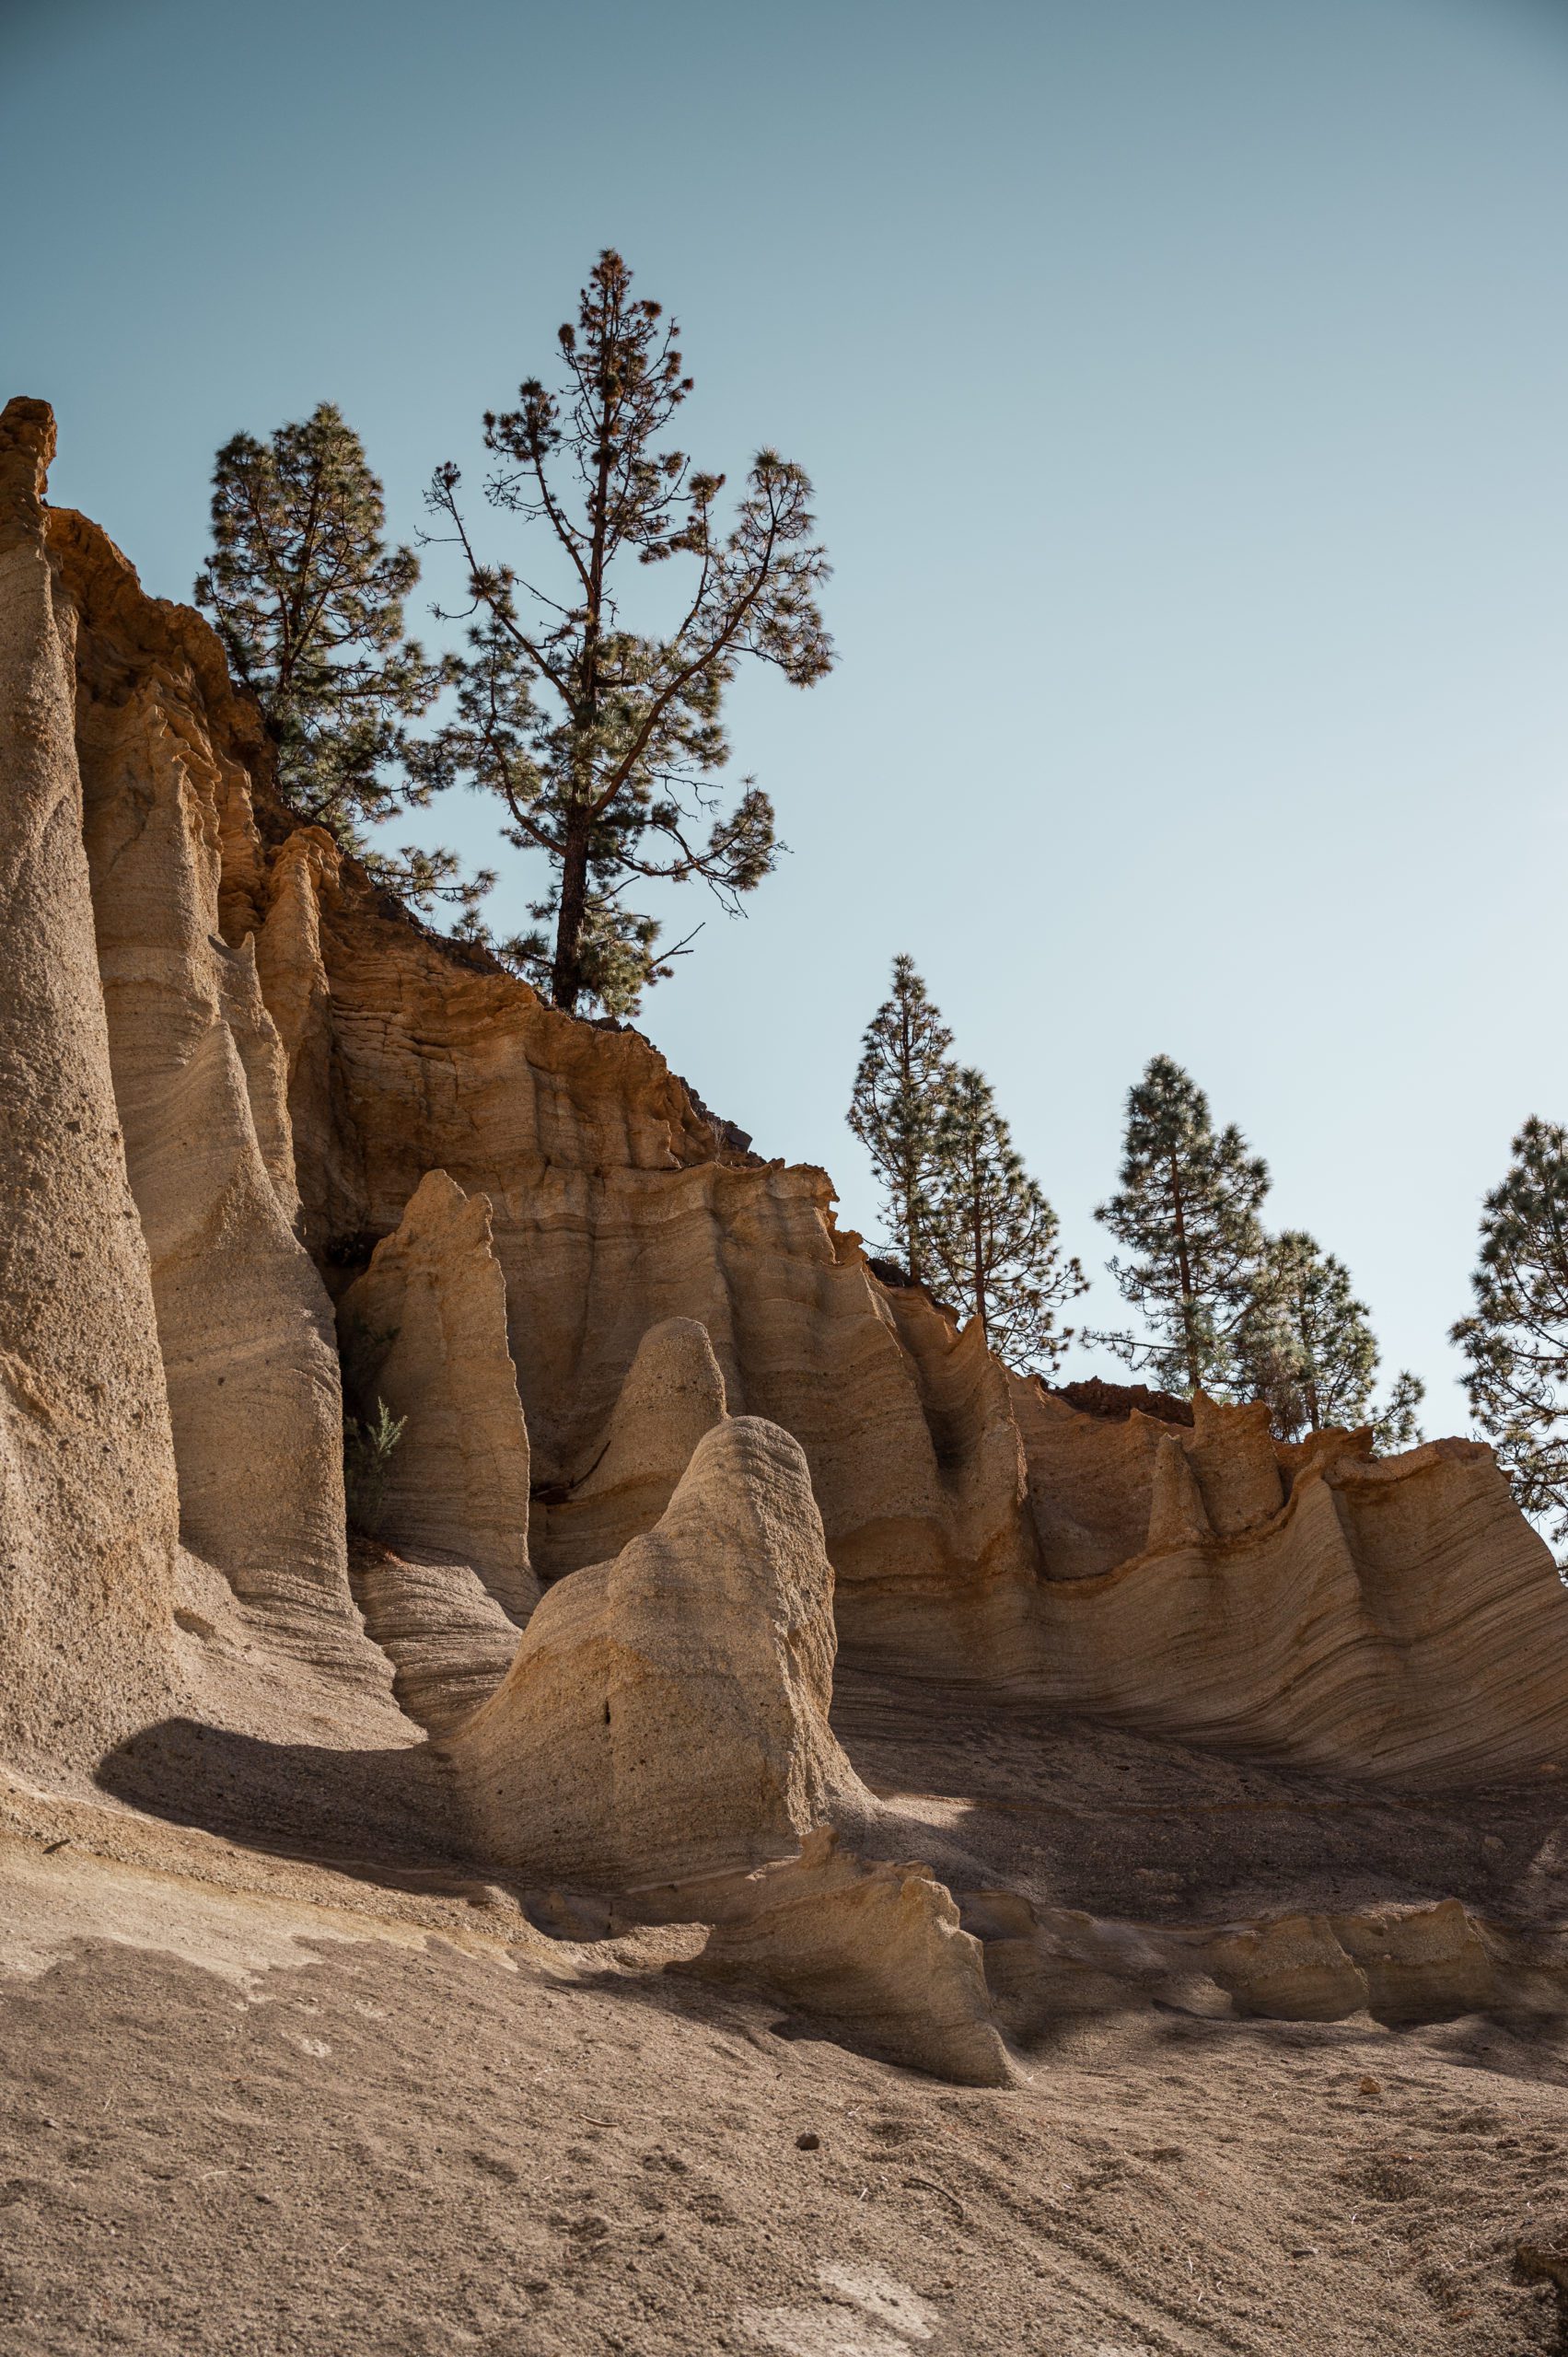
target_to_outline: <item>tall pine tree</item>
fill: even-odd
[[[1108,1264],[1124,1297],[1154,1331],[1152,1343],[1126,1335],[1098,1336],[1131,1364],[1150,1367],[1162,1387],[1190,1393],[1226,1387],[1237,1330],[1253,1302],[1253,1277],[1264,1239],[1258,1213],[1270,1182],[1266,1163],[1250,1152],[1235,1124],[1215,1131],[1205,1094],[1173,1059],[1156,1055],[1129,1094],[1120,1191],[1096,1212],[1127,1255]]]
[[[296,817],[328,829],[344,849],[359,854],[377,879],[420,905],[440,899],[472,907],[494,879],[486,873],[465,882],[453,853],[406,846],[396,857],[377,849],[366,832],[403,808],[426,805],[436,782],[410,775],[408,723],[429,708],[452,673],[449,664],[426,661],[420,644],[403,634],[403,607],[421,570],[412,549],[387,547],[383,493],[357,436],[334,405],[323,402],[306,420],[282,425],[264,441],[239,433],[216,453],[212,506],[213,550],[194,586],[196,600],[210,613],[237,677],[257,699],[274,748],[277,792]]]
[[[1366,1305],[1354,1296],[1348,1267],[1303,1230],[1289,1230],[1265,1242],[1253,1276],[1253,1299],[1237,1326],[1230,1381],[1238,1392],[1268,1400],[1273,1430],[1287,1442],[1330,1425],[1354,1427],[1372,1421],[1381,1445],[1400,1448],[1420,1435],[1414,1415],[1424,1388],[1408,1371],[1397,1376],[1388,1404],[1375,1416],[1372,1394],[1380,1354]]]
[[[900,954],[893,961],[891,995],[877,1009],[865,1033],[848,1117],[849,1126],[868,1152],[881,1191],[884,1222],[912,1279],[923,1283],[929,1273],[927,1242],[935,1215],[938,1125],[953,1070],[949,1058],[953,1039],[911,958]]]
[[[474,618],[455,722],[434,743],[431,775],[463,778],[500,798],[505,840],[546,860],[549,888],[529,910],[539,929],[506,945],[507,955],[563,1009],[591,998],[612,1013],[634,1012],[642,990],[662,975],[656,919],[621,899],[645,880],[703,881],[732,913],[773,867],[777,848],[770,798],[749,779],[726,810],[717,782],[730,757],[722,716],[725,693],[748,656],[772,665],[795,685],[810,686],[830,670],[833,653],[816,600],[830,568],[815,531],[807,474],[769,449],[757,454],[727,526],[719,510],[725,477],[699,470],[661,438],[692,387],[659,304],[633,296],[628,265],[607,249],[580,295],[577,321],[560,328],[561,390],[525,380],[515,410],[484,417],[484,445],[497,461],[484,486],[489,503],[535,535],[550,586],[536,586],[511,560],[481,556],[463,510],[457,466],[438,468],[427,499],[463,555]],[[666,587],[674,624],[638,632],[622,618],[623,583],[637,568],[668,564]]]
[[[1475,1310],[1451,1329],[1469,1364],[1463,1379],[1476,1420],[1492,1443],[1525,1512],[1550,1519],[1553,1542],[1568,1541],[1568,1129],[1532,1117],[1512,1143],[1513,1160],[1501,1184],[1484,1199],[1479,1263],[1472,1278]]]
[[[1074,1334],[1057,1324],[1058,1310],[1087,1287],[1078,1260],[1061,1258],[1058,1217],[1012,1144],[1008,1125],[997,1111],[991,1085],[978,1070],[964,1067],[954,1074],[946,1091],[936,1131],[935,1201],[929,1233],[931,1253],[944,1288],[968,1315],[978,1319],[988,1345],[1019,1370],[1055,1371]]]

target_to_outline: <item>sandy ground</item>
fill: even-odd
[[[1244,2022],[1201,2002],[1159,2001],[1063,2025],[1028,2055],[1019,2088],[963,2092],[847,2051],[757,1991],[713,1987],[688,1968],[697,1939],[682,1930],[577,1944],[543,1935],[508,1891],[450,1862],[398,1872],[375,1857],[329,1864],[298,1840],[241,1839],[233,1785],[214,1794],[207,1829],[113,1803],[7,1795],[0,1849],[0,2341],[6,2352],[171,2351],[515,2357],[748,2351],[794,2357],[907,2357],[910,2351],[1148,2357],[1154,2352],[1460,2352],[1504,2357],[1568,2351],[1567,2310],[1551,2270],[1568,2233],[1568,2031],[1470,2017],[1419,2029]],[[1219,1921],[1245,1902],[1458,1894],[1502,1917],[1557,1898],[1559,1797],[1537,1790],[1451,1802],[1360,1794],[1022,1712],[976,1712],[846,1677],[838,1714],[857,1765],[893,1801],[895,1832],[981,1860],[1042,1896],[1155,1922]]]

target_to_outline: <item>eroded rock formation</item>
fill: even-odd
[[[41,402],[13,401],[0,418],[0,1721],[11,1757],[80,1762],[156,1712],[172,1689],[173,1579],[178,1521],[174,1463],[145,1241],[131,1197],[96,958],[75,740],[75,610],[47,554],[41,498],[54,446],[53,421]]]
[[[832,1578],[803,1451],[780,1429],[750,1418],[724,1421],[703,1438],[659,1522],[614,1558],[556,1583],[536,1609],[502,1689],[445,1747],[483,1852],[544,1881],[623,1891],[699,1883],[796,1856],[811,1831],[870,1806],[828,1724],[833,1663]]]
[[[254,828],[245,825],[249,784],[221,659],[198,619],[145,598],[117,550],[81,518],[52,519],[49,545],[78,610],[76,727],[102,996],[131,1183],[147,1244],[186,1541],[314,1658],[333,1660],[347,1676],[365,1671],[346,1582],[338,1362],[330,1305],[319,1274],[295,1232],[298,1211],[284,1046],[261,993],[252,935],[226,941],[219,931],[226,838],[254,865]]]
[[[640,1343],[594,1458],[580,1480],[542,1492],[536,1505],[535,1530],[542,1568],[551,1578],[616,1555],[630,1539],[651,1528],[664,1513],[700,1441],[728,1412],[725,1383],[706,1329],[692,1318],[671,1318],[649,1329]]]
[[[101,532],[41,503],[48,413],[24,402],[0,425],[0,795],[3,809],[0,1371],[4,1749],[34,1772],[96,1763],[120,1794],[168,1807],[159,1759],[196,1759],[210,1808],[268,1790],[268,1839],[382,1840],[434,1827],[473,1865],[635,1921],[710,1924],[701,1969],[761,1981],[878,2051],[986,2084],[1008,2076],[1003,2040],[1198,1976],[1221,2008],[1398,2020],[1562,1979],[1458,1900],[1273,1897],[1244,1916],[1154,1931],[1022,1890],[1024,1834],[974,1831],[988,1805],[923,1788],[876,1799],[829,1724],[836,1650],[923,1735],[937,1693],[987,1723],[1018,1702],[1208,1756],[1441,1792],[1539,1774],[1568,1755],[1568,1602],[1484,1447],[1451,1440],[1378,1462],[1365,1434],[1277,1447],[1261,1411],[1042,1387],[1009,1373],[919,1288],[877,1275],[819,1171],[757,1160],[634,1032],[558,1015],[478,949],[434,939],[273,796],[265,734],[198,616],[148,597]],[[348,1552],[341,1465],[340,1344],[351,1409],[405,1420],[382,1490],[380,1535]]]
[[[405,1429],[388,1462],[378,1504],[378,1532],[399,1545],[435,1550],[473,1568],[499,1604],[519,1623],[527,1619],[540,1593],[528,1562],[529,1446],[507,1341],[505,1281],[492,1248],[490,1204],[482,1196],[466,1196],[444,1170],[432,1170],[414,1190],[395,1233],[377,1246],[366,1271],[336,1306],[346,1379],[361,1421],[371,1422],[380,1402]]]

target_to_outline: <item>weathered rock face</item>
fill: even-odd
[[[75,745],[74,610],[46,552],[41,496],[54,431],[43,403],[18,401],[0,416],[0,1720],[7,1753],[32,1765],[81,1764],[162,1707],[172,1689],[173,1581],[178,1527],[175,1471],[145,1244],[129,1190],[97,968]]]
[[[266,913],[254,934],[256,967],[264,998],[286,1059],[286,1086],[293,1149],[293,1172],[300,1201],[302,1238],[312,1249],[326,1239],[328,1206],[343,1190],[335,1177],[337,1130],[332,1091],[332,1048],[329,990],[320,956],[319,912],[320,890],[335,885],[341,865],[336,846],[323,830],[305,827],[291,833],[278,852],[265,881]],[[250,931],[255,921],[260,876],[247,859],[240,864],[252,889],[222,911],[225,932]]]
[[[703,1882],[796,1855],[813,1829],[870,1805],[828,1725],[833,1659],[832,1579],[804,1455],[788,1435],[757,1419],[722,1422],[701,1441],[660,1522],[615,1558],[557,1583],[536,1608],[502,1689],[445,1747],[482,1854],[543,1880],[622,1892]]]
[[[472,1567],[502,1607],[518,1621],[526,1620],[540,1595],[528,1558],[529,1446],[507,1341],[505,1281],[491,1247],[490,1206],[484,1196],[467,1196],[443,1170],[433,1170],[420,1182],[394,1235],[377,1246],[366,1271],[339,1300],[337,1316],[346,1376],[361,1419],[372,1418],[378,1399],[406,1426],[386,1470],[378,1527],[391,1543],[437,1550]]]
[[[346,1584],[339,1378],[331,1308],[319,1275],[294,1232],[298,1210],[283,1046],[261,996],[251,938],[229,944],[218,933],[225,829],[247,802],[247,775],[226,745],[226,680],[208,697],[214,649],[201,644],[204,625],[143,598],[118,552],[80,519],[51,519],[50,545],[79,610],[76,728],[103,1001],[130,1178],[148,1248],[186,1542],[313,1653],[354,1672],[361,1646]]]
[[[804,1455],[785,1433],[755,1418],[716,1422],[701,1438],[657,1525],[608,1562],[561,1579],[537,1608],[504,1685],[443,1744],[481,1854],[543,1881],[617,1894],[621,1905],[658,1920],[693,1917],[714,1925],[697,1969],[761,1981],[872,2051],[970,2084],[1006,2084],[1012,2070],[993,2018],[979,1944],[961,1929],[954,1900],[924,1866],[871,1863],[837,1848],[837,1829],[866,1829],[877,1812],[828,1726],[833,1656],[832,1578]],[[700,1375],[702,1336],[663,1330],[634,1373],[615,1436],[630,1471],[658,1456],[656,1371]]]
[[[981,1944],[960,1927],[958,1910],[947,1890],[923,1865],[865,1862],[843,1853],[823,1835],[817,1835],[797,1864],[760,1872],[711,1933],[696,1968],[708,1977],[761,1982],[803,2010],[834,2024],[857,2046],[960,2084],[996,2086],[1009,2084],[1015,2074],[995,2021]]]
[[[534,1526],[541,1569],[552,1580],[587,1564],[606,1561],[659,1520],[703,1436],[725,1419],[727,1410],[725,1382],[705,1328],[693,1319],[674,1318],[650,1329],[640,1344],[593,1462],[581,1480],[537,1501]]]
[[[1379,1464],[1365,1434],[1276,1447],[1261,1413],[1086,1385],[1072,1399],[1012,1376],[917,1287],[881,1279],[835,1222],[824,1174],[751,1157],[636,1034],[558,1016],[478,951],[435,941],[270,796],[266,742],[198,616],[147,598],[101,532],[40,505],[47,413],[22,403],[0,428],[0,878],[9,956],[1,965],[0,1232],[0,1733],[12,1758],[115,1767],[156,1796],[161,1746],[118,1739],[182,1708],[184,1759],[247,1761],[294,1827],[302,1758],[395,1826],[447,1841],[454,1795],[469,1855],[516,1877],[596,1893],[604,1911],[714,1925],[701,1969],[762,1980],[880,2052],[986,2084],[1007,2077],[997,2017],[1025,2035],[1187,1970],[1242,2011],[1409,2020],[1562,1978],[1562,1957],[1514,1955],[1464,1906],[1365,1906],[1319,1890],[1249,1922],[1145,1933],[1003,1887],[1023,1836],[965,1852],[963,1784],[865,1787],[828,1725],[836,1634],[878,1691],[957,1696],[996,1733],[1013,1702],[1055,1725],[1102,1723],[1194,1747],[1324,1771],[1461,1787],[1568,1759],[1568,1601],[1483,1447],[1446,1441]],[[340,1462],[340,1341],[354,1404],[407,1419],[382,1497],[383,1545],[356,1545],[350,1585]],[[959,1896],[903,1863],[911,1827]]]
[[[411,1550],[396,1551],[368,1543],[357,1546],[351,1568],[352,1587],[369,1635],[393,1666],[393,1691],[401,1710],[434,1736],[447,1734],[464,1723],[494,1692],[511,1666],[517,1645],[517,1626],[470,1567],[446,1556],[422,1556]]]
[[[1568,1731],[1563,1596],[1549,1551],[1518,1514],[1487,1447],[1446,1440],[1385,1462],[1369,1462],[1352,1441],[1343,1455],[1310,1463],[1276,1515],[1221,1537],[1198,1531],[1192,1515],[1208,1498],[1189,1451],[1184,1501],[1151,1476],[1157,1526],[1149,1550],[1102,1576],[1046,1583],[1039,1594],[1043,1643],[1040,1689],[1075,1707],[1162,1732],[1353,1772],[1440,1781],[1518,1772],[1557,1754]],[[1253,1499],[1261,1486],[1228,1474],[1222,1500]],[[1223,1410],[1207,1418],[1210,1452],[1222,1448]],[[1173,1463],[1162,1440],[1156,1470]]]
[[[1280,1917],[1219,1936],[1203,1951],[1206,1968],[1230,1995],[1240,2014],[1277,2019],[1341,2020],[1362,2011],[1390,2026],[1435,2021],[1488,2010],[1499,1994],[1498,1961],[1483,1931],[1458,1902],[1446,1899],[1434,1907],[1391,1909],[1365,1914]]]
[[[585,1492],[644,1337],[671,1318],[699,1322],[707,1331],[731,1412],[761,1415],[791,1431],[806,1448],[836,1572],[842,1642],[919,1666],[957,1662],[981,1681],[1016,1673],[1026,1661],[1037,1549],[1002,1370],[919,1295],[890,1295],[869,1272],[856,1238],[836,1233],[824,1174],[737,1156],[644,1039],[556,1015],[509,977],[469,968],[298,852],[284,851],[297,970],[263,946],[262,967],[285,1004],[328,1005],[331,1034],[331,1121],[320,1201],[305,1194],[305,1219],[330,1280],[342,1284],[371,1242],[392,1232],[424,1170],[436,1166],[492,1202],[494,1248],[506,1279],[511,1346],[533,1452],[534,1482],[550,1503],[537,1547],[546,1573],[589,1560]],[[316,896],[313,917],[295,905],[305,891]]]

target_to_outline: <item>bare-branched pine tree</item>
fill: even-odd
[[[954,1072],[944,1092],[935,1142],[935,1202],[928,1233],[932,1257],[946,1292],[979,1323],[987,1343],[1007,1363],[1023,1371],[1054,1372],[1074,1336],[1056,1323],[1060,1308],[1087,1288],[1079,1261],[1060,1255],[1058,1217],[1017,1154],[985,1075],[971,1067]]]
[[[891,996],[877,1010],[865,1034],[847,1121],[867,1151],[881,1190],[883,1214],[894,1248],[901,1252],[910,1278],[922,1283],[929,1275],[927,1242],[935,1219],[938,1127],[954,1071],[948,1056],[953,1039],[911,958],[900,954],[893,961]]]
[[[1532,1117],[1512,1143],[1512,1162],[1501,1184],[1484,1199],[1479,1263],[1471,1280],[1476,1308],[1451,1329],[1469,1364],[1463,1380],[1477,1422],[1493,1445],[1525,1512],[1549,1520],[1553,1544],[1568,1542],[1568,1128]]]
[[[377,849],[366,833],[404,807],[426,805],[437,781],[410,775],[407,723],[427,711],[453,673],[450,662],[427,662],[420,644],[403,634],[403,606],[421,571],[412,549],[386,547],[383,488],[368,465],[361,441],[333,404],[320,403],[307,420],[283,425],[263,441],[241,432],[216,453],[212,506],[213,550],[193,587],[196,599],[211,615],[237,677],[259,702],[275,753],[275,782],[282,800],[299,819],[322,826],[366,864],[376,879],[421,907],[443,900],[470,911],[495,879],[486,872],[466,879],[453,853],[408,845],[394,855]]]
[[[551,889],[529,911],[540,929],[505,945],[511,957],[562,1009],[575,1010],[586,996],[614,1013],[633,1011],[644,988],[662,975],[656,919],[624,905],[621,895],[640,879],[703,880],[733,912],[772,867],[777,850],[772,802],[751,780],[726,809],[714,782],[729,759],[722,700],[744,656],[756,656],[807,687],[830,670],[832,649],[816,601],[829,565],[814,534],[810,483],[802,470],[766,448],[756,457],[727,528],[718,507],[725,477],[694,469],[683,452],[657,446],[693,381],[683,373],[675,322],[632,291],[632,273],[617,252],[602,252],[580,297],[576,324],[561,327],[562,390],[524,381],[516,409],[484,416],[484,446],[497,461],[483,488],[490,505],[541,536],[554,568],[549,587],[480,552],[461,505],[459,468],[440,466],[427,498],[467,564],[471,623],[455,722],[437,737],[425,774],[465,779],[500,797],[506,841],[550,862]],[[668,630],[634,631],[623,621],[617,586],[628,562],[656,567],[678,559],[691,569]]]
[[[1132,1365],[1151,1367],[1160,1386],[1174,1391],[1223,1393],[1228,1383],[1236,1333],[1253,1302],[1253,1278],[1264,1240],[1258,1212],[1270,1185],[1266,1162],[1250,1153],[1235,1124],[1215,1132],[1206,1095],[1172,1058],[1154,1057],[1127,1098],[1127,1123],[1120,1191],[1096,1212],[1129,1256],[1108,1263],[1124,1297],[1144,1318],[1156,1338],[1147,1343],[1126,1334],[1095,1335]]]

